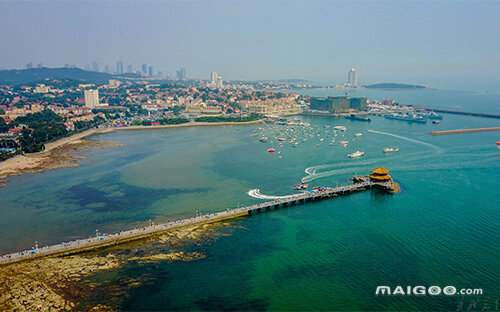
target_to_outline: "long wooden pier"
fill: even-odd
[[[128,242],[144,239],[170,231],[174,229],[190,225],[219,222],[224,220],[233,219],[279,208],[317,201],[355,192],[362,191],[373,188],[378,188],[390,193],[397,192],[399,187],[394,181],[382,182],[372,182],[366,177],[354,177],[354,184],[332,188],[328,187],[309,191],[288,197],[244,207],[245,206],[200,216],[159,224],[152,223],[148,226],[111,234],[97,234],[96,237],[60,243],[55,245],[38,248],[38,246],[32,249],[0,256],[0,265],[2,265],[50,256],[62,256],[80,253],[101,248],[109,247]]]

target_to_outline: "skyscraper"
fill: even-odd
[[[186,77],[186,69],[184,68],[182,68],[178,70],[177,73],[177,78],[180,79],[185,79]]]
[[[142,73],[147,74],[147,65],[146,64],[142,64]]]
[[[210,87],[223,87],[222,77],[219,76],[217,72],[212,72],[211,75],[211,80],[209,84],[207,85]]]
[[[153,77],[153,67],[151,66],[149,66],[148,71],[148,75],[151,77]]]
[[[354,68],[351,68],[348,73],[348,86],[351,87],[357,87],[357,74]]]
[[[124,73],[123,68],[123,61],[119,60],[116,64],[117,64],[117,74],[122,74]]]
[[[98,90],[85,90],[84,92],[85,102],[85,106],[91,108],[93,108],[99,105],[99,99]]]
[[[99,64],[95,61],[93,61],[92,64],[92,71],[97,72],[99,72]]]
[[[107,73],[111,73],[111,69],[110,69],[109,65],[105,65],[104,72]]]
[[[130,63],[127,67],[127,73],[132,73],[133,71],[132,65]]]

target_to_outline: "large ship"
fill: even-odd
[[[346,119],[354,120],[359,121],[371,122],[371,119],[370,118],[362,117],[358,116],[354,114],[350,114],[350,116],[345,116]]]
[[[426,118],[423,117],[423,116],[415,114],[410,115],[410,114],[397,113],[393,113],[393,114],[384,115],[385,119],[401,120],[410,122],[425,123],[427,122]]]

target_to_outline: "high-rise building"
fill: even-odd
[[[97,72],[99,71],[99,64],[95,61],[93,61],[92,64],[92,71]]]
[[[348,73],[348,83],[347,83],[349,87],[357,87],[357,74],[354,68],[351,68]]]
[[[142,64],[142,73],[147,74],[147,65],[146,64]]]
[[[130,63],[127,67],[127,73],[132,73],[133,71],[132,65]]]
[[[215,86],[217,82],[218,77],[218,73],[216,72],[212,72],[211,75],[211,84]]]
[[[153,67],[151,66],[149,66],[148,71],[148,76],[153,77]]]
[[[177,73],[177,79],[186,79],[186,69],[184,68],[182,68],[178,70]]]
[[[123,61],[120,60],[116,62],[117,66],[117,74],[122,74],[124,73],[123,68]]]
[[[104,72],[107,73],[111,73],[111,69],[110,69],[109,65],[105,65]]]
[[[163,79],[164,78],[163,75],[163,71],[158,71],[157,75],[159,77],[157,78]]]
[[[99,99],[98,90],[85,90],[84,92],[85,102],[85,106],[91,108],[93,108],[99,105]]]
[[[91,70],[91,68],[89,64],[85,64],[84,69],[84,70],[89,71]]]
[[[217,77],[217,79],[216,86],[220,88],[224,87],[223,86],[223,82],[222,77],[218,76],[220,77]]]

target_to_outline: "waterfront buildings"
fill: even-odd
[[[142,64],[142,72],[143,74],[147,74],[147,65],[146,64]]]
[[[99,99],[98,90],[85,90],[84,92],[85,102],[85,106],[90,108],[94,108],[98,106],[99,104]]]
[[[362,97],[360,98],[352,98],[344,96],[337,96],[335,97],[329,97],[325,98],[319,97],[311,97],[310,102],[310,109],[312,110],[325,111],[331,113],[346,113],[354,111],[366,111],[368,107],[368,100]]]
[[[153,68],[154,67],[150,66],[149,65],[148,72],[149,77],[153,77]]]

